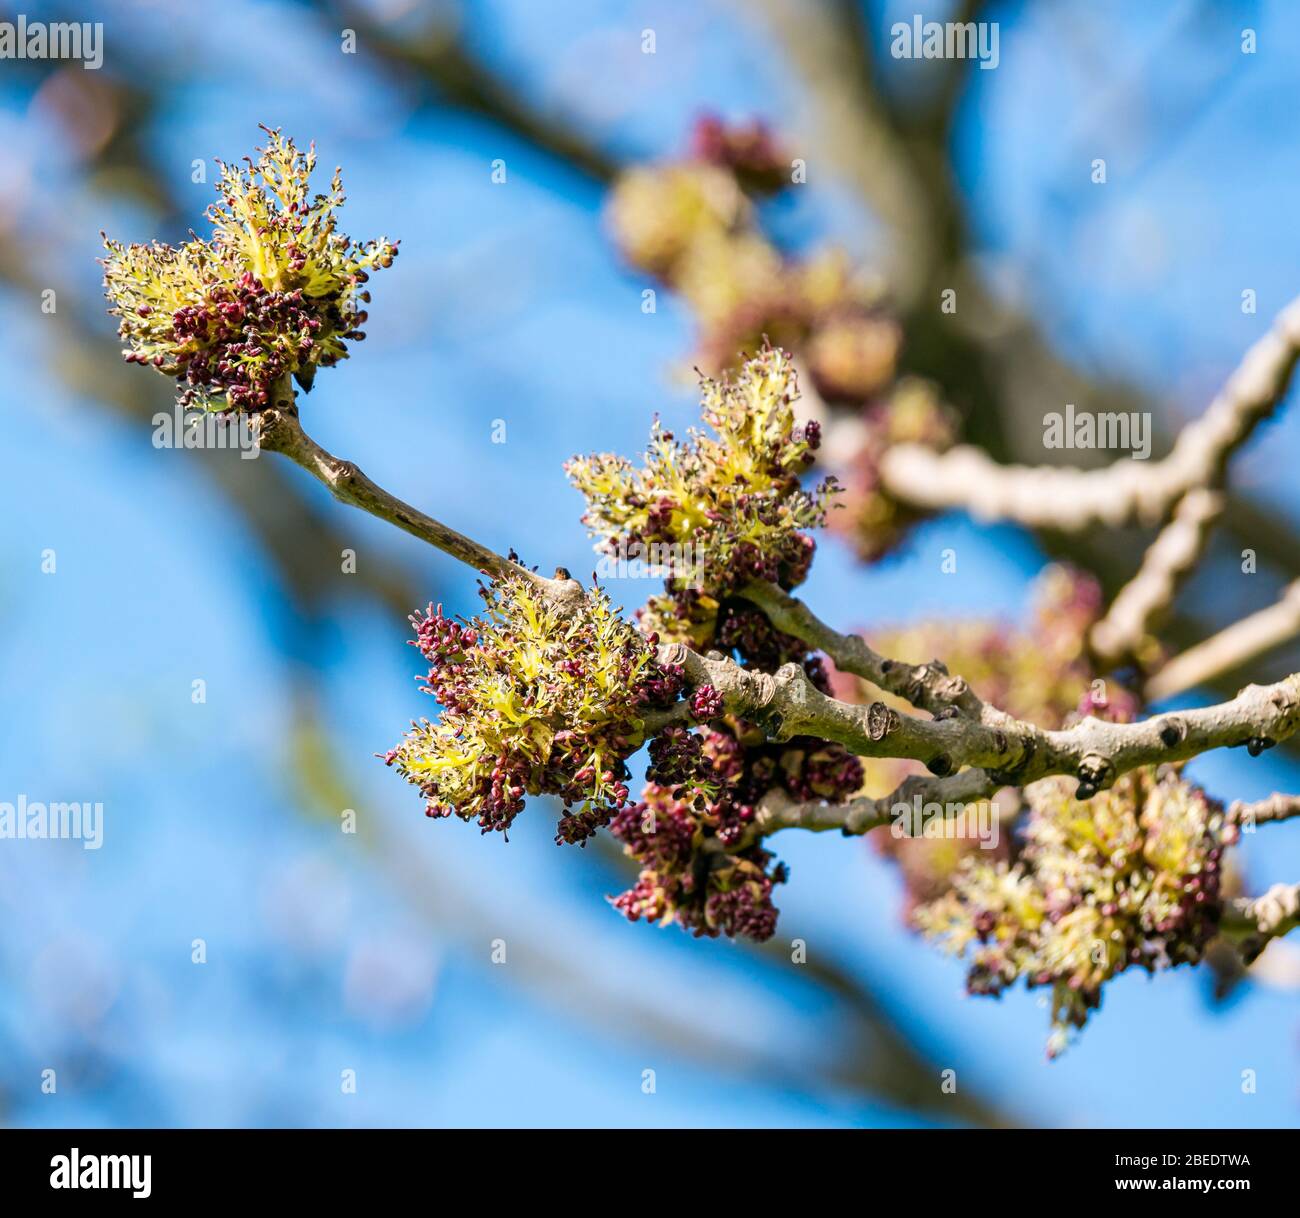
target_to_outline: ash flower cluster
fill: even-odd
[[[865,398],[892,381],[902,333],[884,309],[882,286],[854,275],[842,253],[826,250],[803,261],[783,254],[761,231],[752,196],[769,194],[792,184],[791,162],[762,123],[731,127],[708,115],[697,122],[686,158],[630,169],[614,186],[607,215],[615,240],[628,264],[655,277],[688,300],[700,326],[700,348],[695,361],[714,375],[736,364],[739,352],[755,349],[764,336],[805,356],[816,389],[824,397]]]
[[[703,381],[702,416],[710,431],[691,431],[684,441],[656,424],[642,467],[612,453],[572,459],[565,467],[570,480],[588,501],[583,521],[601,549],[614,553],[621,547],[665,545],[688,549],[697,557],[692,571],[670,573],[663,596],[653,597],[641,616],[643,627],[672,642],[711,643],[732,616],[719,611],[728,595],[743,584],[760,578],[791,589],[805,578],[815,546],[806,530],[822,524],[833,485],[830,479],[808,492],[799,479],[811,463],[820,438],[816,424],[797,427],[792,405],[798,393],[793,365],[784,351],[767,346],[733,377]],[[730,628],[739,635],[745,630],[744,618]],[[754,614],[750,629],[760,630]]]
[[[806,530],[824,523],[832,479],[809,491],[800,484],[821,438],[816,423],[798,425],[792,408],[797,391],[793,366],[787,353],[767,345],[733,376],[704,381],[702,412],[708,432],[691,432],[684,442],[657,427],[642,467],[611,454],[571,460],[566,472],[588,501],[584,521],[601,549],[667,544],[690,548],[698,559],[690,580],[675,572],[641,612],[640,627],[656,638],[729,652],[750,668],[772,672],[785,663],[799,663],[822,692],[830,690],[824,666],[802,641],[775,630],[764,615],[733,594],[747,582],[768,579],[790,589],[805,579],[815,547]],[[612,901],[629,919],[677,924],[699,936],[770,938],[778,921],[772,893],[787,871],[749,834],[760,800],[777,787],[798,801],[845,799],[863,782],[861,762],[838,745],[803,737],[772,745],[757,725],[726,715],[717,690],[704,685],[691,693],[690,708],[701,729],[671,728],[652,741],[643,801],[620,812],[610,829],[641,867],[636,885]]]
[[[314,146],[304,153],[278,131],[266,128],[267,142],[256,162],[246,158],[246,168],[221,164],[217,203],[208,210],[213,236],[173,247],[162,243],[124,245],[105,236],[104,283],[129,361],[151,366],[183,384],[182,402],[254,413],[267,405],[274,381],[291,374],[308,390],[318,367],[329,367],[348,356],[347,342],[363,340],[369,272],[392,264],[398,245],[381,238],[363,245],[338,232],[336,212],[345,199],[337,169],[327,193],[310,194],[310,178],[317,164]]]
[[[728,125],[708,115],[697,122],[686,158],[630,169],[616,184],[608,208],[610,226],[626,262],[681,294],[697,318],[699,333],[694,362],[712,375],[736,366],[740,352],[752,351],[768,340],[794,353],[811,380],[815,413],[836,426],[835,452],[825,455],[847,486],[846,511],[837,514],[839,529],[866,562],[878,559],[897,544],[918,515],[888,494],[879,474],[880,461],[888,446],[908,440],[946,450],[956,439],[956,421],[927,382],[897,376],[902,331],[887,309],[882,283],[856,273],[842,252],[825,249],[802,259],[781,252],[760,227],[754,200],[792,185],[791,161],[763,124]]]
[[[774,193],[790,182],[793,167],[766,123],[758,119],[746,123],[728,124],[713,115],[704,115],[697,122],[691,134],[691,159],[706,164],[716,165],[730,170],[748,194]]]
[[[628,854],[642,866],[635,886],[610,901],[630,920],[677,924],[698,936],[742,936],[762,941],[774,934],[778,917],[772,893],[788,876],[787,868],[759,844],[746,840],[761,799],[777,787],[798,800],[843,800],[862,783],[861,762],[836,744],[801,737],[779,745],[767,743],[761,730],[741,719],[727,715],[697,732],[675,727],[652,742],[647,784],[641,802],[622,811],[610,827]]]
[[[786,871],[751,833],[760,800],[777,787],[799,801],[844,799],[862,784],[862,764],[841,746],[809,737],[770,744],[762,727],[728,714],[720,690],[706,683],[695,687],[650,741],[647,783],[640,803],[629,801],[627,759],[648,739],[647,712],[667,708],[687,694],[683,670],[659,660],[660,630],[672,641],[712,642],[754,668],[771,671],[788,662],[799,663],[822,692],[830,690],[825,667],[802,641],[776,632],[762,614],[731,594],[743,583],[764,578],[791,588],[806,576],[814,545],[804,530],[822,522],[830,487],[806,491],[800,481],[818,441],[816,428],[796,426],[794,371],[786,354],[769,346],[731,378],[704,383],[702,414],[708,431],[692,432],[683,441],[657,427],[643,467],[611,455],[572,460],[566,469],[589,504],[584,520],[602,547],[687,546],[700,558],[691,583],[674,571],[634,628],[593,588],[579,613],[552,603],[523,578],[498,580],[484,590],[486,612],[470,622],[453,622],[437,610],[416,618],[416,644],[431,664],[425,685],[443,707],[438,722],[420,721],[385,759],[424,794],[429,816],[456,815],[487,830],[507,831],[529,795],[554,794],[566,804],[555,840],[581,843],[607,824],[641,868],[637,883],[612,903],[630,919],[675,922],[698,935],[770,938],[777,921],[772,892]]]
[[[882,653],[910,662],[925,662],[940,654],[951,671],[966,678],[982,699],[1019,718],[1049,729],[1063,728],[1072,715],[1107,713],[1110,718],[1126,722],[1137,712],[1137,700],[1119,681],[1103,679],[1087,649],[1088,630],[1104,610],[1102,590],[1094,576],[1065,564],[1051,564],[1042,569],[1030,590],[1031,609],[1024,627],[998,620],[959,619],[926,621],[871,633],[871,642]],[[845,674],[835,674],[836,695],[856,701],[873,700],[881,695],[872,685]]]
[[[422,687],[442,705],[438,721],[419,720],[384,760],[421,791],[430,817],[456,816],[477,823],[483,831],[508,831],[528,795],[555,794],[565,806],[556,841],[582,844],[628,803],[626,759],[645,742],[645,711],[675,702],[683,687],[681,672],[657,661],[654,645],[623,620],[602,591],[592,589],[579,612],[564,611],[549,602],[524,578],[506,578],[482,589],[486,610],[474,619],[458,623],[434,609],[413,617],[415,644],[431,665]]]
[[[1089,629],[1103,609],[1101,588],[1092,576],[1062,564],[1046,566],[1034,584],[1030,617],[1023,628],[1003,621],[938,620],[872,633],[871,641],[882,653],[919,664],[941,654],[953,672],[963,675],[982,699],[1017,718],[1050,729],[1064,728],[1081,713],[1120,722],[1135,718],[1138,700],[1116,680],[1102,680],[1085,646]],[[1013,860],[1016,843],[1011,833],[1003,834],[995,851],[984,850],[976,838],[897,837],[883,833],[872,836],[874,846],[898,865],[904,886],[904,918],[910,921],[916,906],[944,895],[967,856]],[[865,762],[864,793],[877,798],[895,789],[911,774],[924,772],[920,764],[896,759],[873,759]],[[857,678],[837,672],[833,676],[834,693],[842,699],[866,703],[881,698],[903,710],[904,703]]]
[[[969,992],[996,995],[1023,977],[1029,987],[1051,987],[1052,1030],[1047,1053],[1055,1057],[1100,1004],[1104,983],[1133,966],[1151,972],[1201,960],[1216,932],[1222,909],[1221,882],[1223,850],[1237,839],[1237,829],[1226,821],[1222,808],[1170,767],[1130,772],[1085,803],[1073,799],[1071,780],[1048,778],[1025,788],[1030,807],[1024,850],[1016,863],[964,860],[950,892],[915,911],[916,924],[955,955],[970,953]]]

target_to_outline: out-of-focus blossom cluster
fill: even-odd
[[[329,367],[348,355],[347,342],[362,340],[369,272],[392,264],[398,245],[382,238],[362,245],[337,231],[336,211],[345,200],[337,169],[328,193],[311,195],[309,182],[316,165],[315,147],[304,153],[278,131],[266,129],[267,145],[247,167],[220,166],[219,199],[207,212],[214,228],[210,240],[194,239],[175,247],[160,243],[124,245],[105,237],[104,284],[130,361],[151,366],[185,385],[181,400],[220,409],[256,412],[267,405],[274,381],[291,373],[307,390],[318,367]]]
[[[1101,589],[1092,576],[1063,565],[1051,565],[1038,576],[1032,595],[1033,608],[1025,628],[998,621],[960,620],[924,622],[871,634],[871,644],[882,654],[910,663],[923,663],[941,656],[951,672],[967,679],[979,697],[1020,719],[1047,729],[1061,729],[1077,716],[1090,714],[1116,721],[1131,721],[1139,706],[1133,694],[1115,680],[1100,679],[1086,648],[1087,632],[1103,608]],[[897,863],[904,881],[904,915],[909,918],[918,903],[933,900],[948,890],[957,871],[968,857],[1008,860],[1014,855],[1015,843],[1010,830],[1011,817],[1004,817],[1006,823],[995,847],[972,836],[898,837],[884,832],[872,835],[873,844]],[[895,758],[866,760],[863,794],[878,798],[896,789],[909,774],[924,772],[919,764]],[[904,710],[905,703],[857,678],[836,671],[831,678],[837,697],[861,703],[882,699]],[[987,804],[980,804],[972,823],[987,824],[995,814]],[[999,811],[1017,811],[1006,807],[1007,794],[1002,795]]]
[[[760,120],[729,124],[714,115],[704,115],[698,119],[691,133],[690,159],[699,163],[715,165],[729,170],[749,196],[758,196],[778,192],[791,182],[793,166],[765,123]]]
[[[933,383],[916,377],[900,377],[887,399],[869,401],[851,423],[840,423],[843,433],[851,433],[850,442],[836,446],[847,454],[836,466],[843,492],[844,511],[835,513],[827,523],[866,562],[874,561],[886,555],[904,539],[908,530],[922,518],[922,513],[897,499],[882,482],[881,461],[892,446],[905,443],[921,444],[941,452],[951,446],[958,434],[955,413],[941,401]]]
[[[1057,776],[1026,787],[1029,809],[1023,850],[1015,863],[965,858],[948,893],[917,908],[913,917],[922,930],[956,955],[970,955],[969,992],[996,995],[1023,977],[1029,987],[1051,986],[1052,1029],[1047,1052],[1054,1057],[1100,1004],[1103,984],[1134,965],[1149,972],[1200,961],[1216,931],[1222,908],[1220,885],[1223,849],[1237,839],[1237,829],[1226,821],[1221,807],[1171,767],[1147,768],[1124,774],[1113,786],[1082,803],[1073,797],[1074,782]]]
[[[626,759],[645,742],[645,711],[674,703],[683,688],[681,672],[657,661],[654,645],[623,619],[600,590],[587,594],[581,613],[559,609],[524,578],[506,578],[483,589],[485,612],[470,621],[456,622],[434,609],[412,618],[417,637],[413,641],[431,665],[423,689],[437,698],[442,710],[438,721],[420,720],[384,759],[422,791],[430,817],[456,816],[479,824],[483,831],[507,831],[529,795],[554,794],[565,803],[556,841],[583,843],[628,803]]]
[[[710,116],[697,122],[687,157],[629,170],[616,182],[609,205],[609,224],[626,262],[682,295],[694,313],[700,334],[693,362],[714,375],[734,366],[767,341],[793,352],[815,391],[807,412],[844,427],[847,445],[837,443],[834,459],[851,493],[840,527],[866,560],[876,559],[897,543],[912,518],[880,486],[879,458],[889,445],[909,440],[945,449],[956,439],[955,420],[926,385],[896,376],[902,332],[887,308],[882,284],[857,273],[842,252],[825,249],[800,258],[783,252],[764,234],[758,210],[761,200],[798,182],[793,162],[762,123],[729,126]]]
[[[792,405],[797,395],[795,372],[787,354],[768,346],[732,376],[703,382],[702,417],[709,431],[692,430],[684,440],[655,425],[643,466],[611,453],[572,459],[565,467],[571,481],[588,502],[583,521],[606,553],[662,551],[672,557],[663,595],[652,597],[641,615],[642,626],[668,642],[729,646],[744,652],[772,645],[772,632],[761,615],[724,604],[730,594],[749,581],[768,580],[790,589],[804,580],[815,548],[806,530],[822,523],[833,487],[829,480],[807,491],[799,480],[811,463],[820,437],[816,424],[797,426]]]
[[[762,124],[729,127],[708,116],[697,123],[686,158],[630,169],[617,180],[609,204],[609,223],[625,260],[680,293],[693,309],[701,331],[696,361],[713,374],[734,366],[767,335],[773,342],[802,353],[818,392],[827,397],[866,398],[892,381],[901,336],[896,323],[884,309],[882,285],[855,276],[846,257],[832,250],[801,259],[785,255],[762,232],[755,199],[793,185],[792,163]]]
[[[951,672],[963,676],[981,697],[1014,716],[1051,730],[1062,727],[1073,714],[1104,714],[1111,719],[1130,720],[1138,708],[1134,696],[1118,682],[1101,678],[1087,651],[1087,633],[1104,608],[1101,588],[1093,576],[1061,563],[1044,567],[1031,589],[1031,610],[1024,628],[1007,622],[957,619],[925,622],[872,632],[870,640],[875,650],[899,660],[922,664],[940,655]],[[880,692],[860,679],[838,673],[833,676],[837,695],[857,701],[881,697]]]

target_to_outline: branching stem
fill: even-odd
[[[1077,776],[1081,798],[1111,784],[1123,773],[1141,765],[1186,759],[1216,747],[1248,745],[1253,753],[1300,730],[1300,673],[1270,686],[1249,686],[1227,703],[1123,725],[1089,718],[1063,731],[1045,731],[983,703],[963,679],[949,674],[941,662],[912,666],[882,658],[858,636],[841,634],[819,620],[802,602],[773,585],[747,586],[742,595],[767,613],[776,627],[825,652],[840,667],[934,715],[925,719],[899,712],[879,701],[863,707],[821,694],[798,665],[784,665],[775,675],[747,670],[718,654],[701,655],[679,643],[662,646],[660,660],[681,665],[692,688],[711,683],[722,695],[727,709],[759,723],[776,741],[804,735],[838,742],[858,755],[924,761],[934,776],[909,776],[896,791],[880,799],[859,798],[840,805],[796,802],[775,792],[765,797],[748,841],[789,828],[860,835],[891,821],[896,804],[935,803],[947,809],[989,797],[1002,786],[1019,786],[1056,773]],[[322,448],[303,430],[290,384],[278,384],[274,402],[257,417],[261,448],[283,454],[324,484],[336,498],[382,519],[492,578],[515,577],[530,580],[561,604],[576,608],[584,594],[581,586],[561,572],[550,580],[493,551],[386,492],[357,467]],[[1224,928],[1251,957],[1300,921],[1300,886],[1278,886],[1262,897],[1230,902]],[[1280,819],[1300,811],[1300,801],[1278,796],[1258,806],[1234,805],[1234,816],[1250,811],[1255,822]],[[685,701],[648,719],[647,731],[690,721]]]

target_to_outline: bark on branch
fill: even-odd
[[[1000,465],[979,448],[964,444],[941,454],[919,445],[897,445],[884,456],[881,473],[887,489],[901,501],[926,510],[964,509],[980,520],[1013,522],[1075,535],[1098,525],[1160,524],[1189,490],[1219,486],[1228,461],[1286,394],[1300,350],[1300,299],[1296,299],[1279,314],[1269,332],[1250,348],[1203,416],[1184,426],[1169,454],[1157,462],[1123,459],[1101,469],[1085,470],[1055,466]]]
[[[941,664],[910,666],[887,661],[857,637],[836,633],[795,598],[771,586],[755,585],[744,594],[773,615],[774,624],[826,653],[840,666],[935,713],[929,720],[901,713],[879,701],[863,707],[821,694],[798,664],[785,665],[774,674],[750,671],[715,653],[703,656],[678,643],[660,648],[661,660],[681,665],[692,688],[711,683],[721,694],[728,710],[755,721],[777,741],[803,735],[841,743],[857,755],[912,759],[924,763],[936,778],[909,780],[900,790],[944,803],[968,802],[1054,774],[1075,775],[1082,799],[1111,784],[1124,772],[1146,764],[1184,760],[1217,747],[1245,745],[1253,755],[1300,730],[1300,673],[1269,686],[1249,686],[1228,702],[1195,710],[1160,715],[1139,723],[1117,724],[1089,718],[1066,730],[1046,731],[981,702],[962,679],[950,676]],[[329,454],[302,430],[289,384],[278,386],[273,405],[259,415],[260,443],[298,463],[343,501],[381,518],[488,575],[528,578],[561,603],[576,607],[584,594],[579,584],[563,575],[549,580],[494,552],[385,492],[351,463]],[[886,811],[881,801],[859,800],[837,807],[792,806],[768,809],[765,832],[795,825],[863,832]],[[681,721],[684,713],[673,707],[665,720]]]
[[[1239,620],[1203,642],[1168,661],[1145,685],[1144,694],[1148,702],[1165,699],[1229,673],[1268,651],[1300,635],[1300,579],[1287,586],[1275,604]]]
[[[1147,550],[1137,573],[1118,593],[1105,614],[1090,630],[1089,644],[1105,669],[1139,652],[1157,621],[1171,606],[1178,591],[1201,558],[1213,527],[1224,510],[1225,498],[1220,491],[1196,487],[1179,500],[1172,517]]]
[[[752,672],[719,655],[701,656],[678,643],[661,649],[661,659],[682,665],[690,685],[711,684],[722,694],[727,710],[757,722],[776,741],[804,735],[838,742],[856,755],[921,760],[939,780],[956,774],[962,782],[912,792],[945,802],[986,798],[1001,786],[1022,786],[1050,775],[1071,775],[1079,780],[1077,798],[1084,799],[1109,786],[1124,772],[1146,765],[1186,760],[1215,748],[1245,746],[1253,756],[1300,731],[1300,673],[1268,686],[1249,686],[1228,702],[1193,710],[1167,713],[1134,723],[1113,723],[1090,717],[1067,729],[1048,731],[984,704],[977,714],[953,714],[928,720],[900,713],[878,701],[865,706],[840,701],[818,692],[798,665],[785,665],[774,674]],[[862,825],[880,813],[879,802],[856,800],[836,810],[799,813],[820,828]],[[867,649],[868,667],[880,659]],[[967,767],[978,773],[958,775]]]
[[[1254,898],[1237,898],[1225,904],[1222,929],[1225,936],[1236,942],[1247,964],[1251,963],[1273,939],[1283,936],[1300,925],[1300,883],[1294,884],[1276,884],[1261,896]]]

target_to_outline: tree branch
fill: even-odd
[[[902,133],[895,127],[875,73],[871,51],[864,43],[854,3],[808,5],[787,0],[761,0],[754,8],[761,14],[802,80],[809,95],[801,141],[863,196],[888,227],[891,240],[882,244],[892,296],[906,308],[915,304],[947,245],[934,237],[952,220],[948,192],[934,191],[917,166]]]
[[[1153,463],[1123,459],[1094,471],[1055,466],[1000,465],[979,448],[963,444],[941,454],[915,444],[894,446],[883,458],[881,472],[888,491],[911,506],[931,510],[963,508],[980,520],[1010,520],[1028,527],[1079,533],[1099,525],[1154,524],[1166,518],[1178,500],[1194,489],[1220,486],[1228,460],[1286,395],[1300,350],[1300,301],[1296,299],[1279,314],[1269,332],[1250,348],[1203,416],[1184,427],[1167,457]]]
[[[435,15],[421,30],[393,29],[366,4],[326,0],[319,8],[337,24],[358,30],[363,46],[379,56],[385,73],[397,76],[413,74],[436,91],[440,100],[465,113],[486,119],[579,173],[603,184],[613,179],[619,166],[595,142],[575,132],[575,122],[545,111],[522,94],[504,77],[487,68],[469,52],[448,14]]]
[[[495,578],[513,576],[527,579],[547,588],[572,581],[549,580],[500,555],[388,493],[367,477],[354,463],[335,457],[313,440],[302,428],[291,384],[285,379],[276,384],[273,404],[256,416],[256,432],[260,449],[283,454],[325,485],[335,498],[390,523],[478,571]]]
[[[988,797],[997,787],[983,770],[969,769],[945,778],[910,775],[890,794],[878,798],[860,797],[839,805],[811,802],[796,802],[777,787],[761,800],[753,826],[752,837],[767,836],[784,829],[794,828],[817,832],[838,830],[845,836],[861,835],[895,820],[897,806],[901,804],[911,809],[919,799],[921,806],[936,804],[947,810]]]
[[[1275,793],[1265,799],[1253,802],[1236,801],[1228,808],[1228,816],[1233,822],[1243,826],[1255,826],[1283,821],[1300,815],[1300,797]]]
[[[776,741],[804,735],[837,742],[860,756],[918,759],[943,783],[900,788],[947,804],[984,798],[1003,785],[1021,786],[1051,774],[1070,774],[1079,778],[1078,798],[1087,798],[1136,766],[1188,759],[1212,748],[1245,744],[1253,754],[1300,730],[1300,673],[1270,686],[1249,686],[1229,702],[1196,710],[1161,715],[1139,723],[1108,723],[1090,717],[1062,731],[1046,731],[980,702],[964,683],[935,665],[895,668],[860,641],[834,633],[793,597],[774,589],[755,587],[746,593],[773,606],[780,622],[813,646],[824,646],[851,671],[939,709],[938,717],[923,720],[876,702],[866,706],[836,700],[818,691],[798,664],[785,664],[774,674],[747,670],[714,652],[704,657],[679,643],[660,647],[661,662],[681,665],[692,688],[711,683],[720,693],[727,710],[755,721]],[[575,608],[585,593],[563,573],[546,580],[384,492],[355,466],[328,453],[303,431],[287,379],[276,386],[272,405],[258,416],[260,444],[290,458],[320,480],[338,498],[392,524],[492,577],[526,577],[559,603]],[[861,832],[883,814],[878,801],[855,801],[839,810],[771,809],[771,830],[796,824]]]
[[[1115,597],[1104,617],[1091,627],[1089,645],[1104,669],[1138,653],[1157,620],[1170,609],[1177,592],[1202,557],[1213,527],[1223,512],[1225,501],[1222,492],[1198,487],[1181,498],[1171,518],[1146,551],[1139,570]]]
[[[879,701],[865,706],[840,701],[818,692],[799,665],[787,664],[772,675],[743,669],[728,659],[700,656],[679,643],[660,650],[665,661],[681,664],[692,687],[709,682],[722,694],[727,710],[754,720],[776,741],[806,735],[837,742],[859,756],[919,760],[941,779],[967,766],[986,771],[982,782],[971,779],[966,798],[983,798],[1001,786],[1021,786],[1054,774],[1074,775],[1079,781],[1078,799],[1086,799],[1129,770],[1145,765],[1186,760],[1215,748],[1246,745],[1253,755],[1300,731],[1300,673],[1268,686],[1249,686],[1228,702],[1195,710],[1163,714],[1137,723],[1113,723],[1090,717],[1064,730],[1047,731],[986,705],[976,719],[962,714],[928,721],[901,714]]]
[[[1149,702],[1165,699],[1229,673],[1267,651],[1296,637],[1300,632],[1300,579],[1287,586],[1275,604],[1239,620],[1210,638],[1168,661],[1145,685],[1144,696]]]
[[[1283,936],[1300,925],[1300,884],[1276,884],[1261,896],[1254,898],[1237,898],[1225,904],[1223,921],[1221,927],[1225,936],[1236,942],[1247,964],[1255,960],[1272,939]]]
[[[821,621],[804,603],[771,583],[754,583],[742,589],[740,595],[761,609],[775,628],[804,641],[810,648],[824,652],[841,671],[862,677],[882,690],[899,696],[918,708],[937,715],[956,713],[978,717],[985,705],[962,677],[950,675],[942,662],[937,660],[925,665],[911,665],[879,656],[858,634],[840,634]]]

